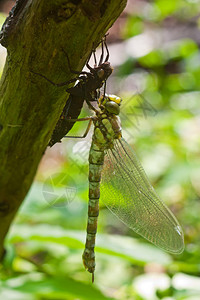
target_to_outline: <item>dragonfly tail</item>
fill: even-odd
[[[94,143],[92,143],[89,156],[89,196],[88,215],[87,234],[85,248],[82,258],[83,258],[83,263],[85,267],[88,272],[92,273],[92,281],[94,280],[95,262],[95,251],[94,253],[95,245],[95,241],[97,229],[97,226],[99,211],[100,185],[102,167],[104,158],[104,151],[96,150]]]

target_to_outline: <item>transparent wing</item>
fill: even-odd
[[[101,187],[101,199],[112,212],[130,228],[157,246],[171,253],[180,253],[183,251],[184,247],[183,235],[181,227],[173,214],[161,200],[156,193],[149,181],[145,172],[131,147],[127,143],[123,138],[114,141],[114,148],[112,149],[106,150],[105,161],[102,174]]]

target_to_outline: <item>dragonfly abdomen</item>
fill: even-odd
[[[95,246],[95,239],[97,230],[97,226],[99,211],[100,186],[101,176],[104,161],[105,149],[112,148],[114,139],[121,137],[121,129],[120,120],[115,115],[111,114],[107,115],[105,112],[99,114],[98,119],[94,118],[94,130],[93,139],[89,154],[89,196],[88,215],[87,234],[85,248],[83,255],[83,262],[85,267],[93,276],[94,281],[95,261],[95,254],[94,250]]]
[[[101,174],[104,158],[104,151],[99,149],[93,140],[90,150],[89,157],[89,196],[88,215],[87,234],[85,248],[83,255],[83,262],[85,267],[90,273],[94,274],[95,266],[95,253],[94,253],[96,233],[97,231],[97,226],[99,211],[100,186]]]

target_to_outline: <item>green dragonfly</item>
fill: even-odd
[[[88,215],[87,234],[85,248],[83,255],[83,262],[85,267],[92,275],[92,281],[94,281],[95,261],[95,240],[97,229],[97,223],[99,212],[99,200],[101,191],[101,199],[110,210],[114,214],[125,224],[134,231],[146,239],[160,248],[171,253],[178,254],[182,252],[184,248],[184,241],[182,229],[175,217],[158,196],[148,179],[142,166],[133,150],[122,137],[121,124],[119,116],[120,110],[121,98],[114,95],[105,95],[98,98],[98,109],[93,107],[95,115],[91,117],[80,119],[78,120],[90,120],[85,136],[89,130],[92,121],[94,125],[94,131],[89,156],[89,198]]]

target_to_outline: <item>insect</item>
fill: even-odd
[[[97,229],[97,223],[99,212],[99,199],[101,190],[101,199],[111,211],[114,214],[125,224],[134,231],[154,244],[164,250],[173,253],[180,253],[184,250],[183,232],[176,218],[163,202],[159,198],[149,181],[135,153],[122,137],[121,127],[119,115],[120,110],[121,98],[114,95],[105,95],[98,98],[98,109],[93,109],[96,115],[79,120],[90,120],[88,129],[93,121],[94,127],[94,131],[89,156],[89,194],[88,215],[87,234],[85,248],[83,255],[83,262],[85,267],[92,275],[92,281],[94,281],[95,261],[95,240]]]
[[[67,82],[56,84],[51,81],[44,76],[39,74],[53,84],[57,86],[63,86],[78,80],[78,83],[73,87],[66,90],[70,95],[66,105],[53,133],[49,145],[51,146],[61,140],[71,128],[76,121],[80,121],[89,120],[89,125],[83,137],[85,137],[92,123],[94,124],[94,131],[89,156],[89,193],[88,216],[87,232],[85,248],[83,255],[83,262],[85,267],[92,275],[92,281],[94,281],[95,263],[95,242],[99,209],[100,190],[101,192],[101,199],[111,211],[114,214],[125,224],[130,228],[154,244],[162,249],[172,253],[180,253],[184,250],[183,232],[178,222],[172,213],[160,199],[150,183],[135,153],[122,137],[121,127],[119,115],[120,111],[121,98],[114,95],[106,95],[104,86],[104,95],[98,98],[99,90],[113,71],[108,61],[109,57],[108,49],[104,38],[102,42],[102,53],[97,67],[96,56],[94,69],[89,66],[89,58],[86,64],[90,72],[78,72],[79,76]],[[80,112],[73,112],[74,107],[79,101],[82,106],[85,99],[90,109],[94,112],[94,116],[78,119],[76,119]],[[96,99],[98,105],[97,109],[90,103]],[[104,51],[105,46],[107,54],[103,63]]]
[[[63,50],[65,52],[68,62],[69,67],[71,72],[79,75],[71,80],[61,83],[55,83],[50,80],[45,76],[41,74],[34,72],[32,72],[44,78],[52,84],[56,86],[61,87],[77,81],[79,82],[73,87],[65,89],[70,94],[66,104],[56,125],[48,145],[52,147],[56,143],[60,141],[68,132],[73,126],[75,122],[70,119],[77,119],[81,111],[83,105],[84,99],[90,108],[90,101],[97,101],[98,97],[99,90],[104,84],[106,87],[106,82],[107,78],[112,74],[113,69],[108,61],[109,57],[109,53],[108,48],[106,42],[106,35],[101,42],[102,52],[99,61],[98,66],[96,57],[94,49],[91,53],[86,63],[86,65],[90,72],[82,72],[72,71],[67,53]],[[89,60],[93,52],[95,65],[93,68],[89,65]],[[106,56],[104,61],[104,52],[106,48]]]

